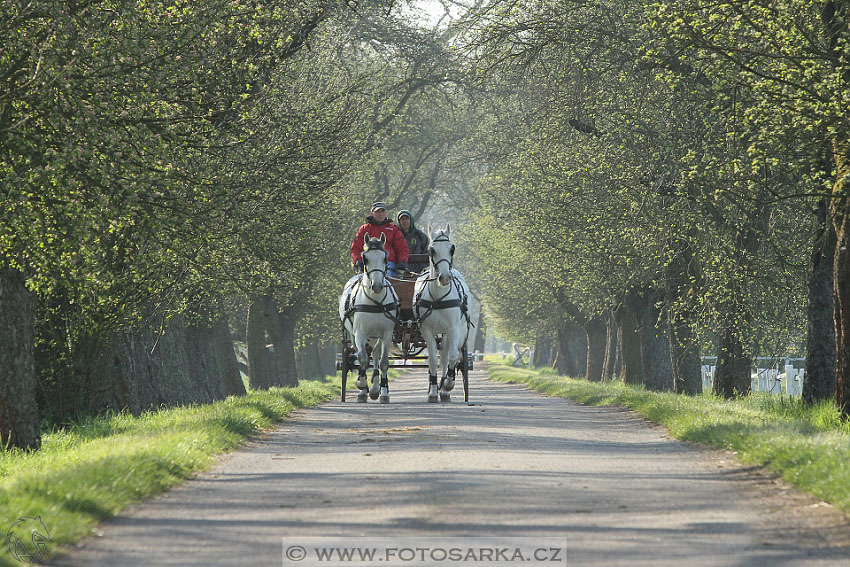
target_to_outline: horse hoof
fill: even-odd
[[[440,400],[443,402],[450,402],[451,400],[451,396],[447,393],[441,392],[440,395]]]
[[[369,396],[374,400],[378,398],[380,393],[380,386],[378,382],[373,382],[372,386],[369,390]]]
[[[442,388],[444,391],[448,392],[453,390],[455,383],[454,379],[449,379],[447,378],[444,382]]]
[[[429,387],[428,399],[428,403],[435,403],[439,400],[438,394],[439,390],[437,384],[432,382]]]
[[[380,404],[388,404],[390,400],[388,395],[381,395],[378,400]]]
[[[368,391],[364,389],[365,390],[361,390],[357,397],[357,401],[361,403],[366,403],[368,395]]]
[[[359,376],[357,379],[356,383],[356,387],[361,390],[363,390],[367,388],[368,387],[368,383],[366,379],[365,375],[363,376]]]

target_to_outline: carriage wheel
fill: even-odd
[[[469,382],[468,378],[469,372],[469,355],[466,347],[462,348],[462,353],[461,360],[462,366],[461,370],[463,378],[464,399],[465,403],[469,401]]]

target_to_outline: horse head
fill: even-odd
[[[445,229],[440,229],[433,233],[429,247],[429,253],[432,272],[432,277],[436,277],[440,286],[448,286],[451,280],[451,271],[453,263],[453,257],[455,250],[455,246],[450,240],[450,227],[448,224]]]
[[[368,233],[364,235],[364,247],[362,256],[366,281],[366,285],[373,293],[380,293],[387,285],[385,280],[387,268],[387,263],[388,253],[385,248],[386,236],[382,233],[379,238],[371,238]]]

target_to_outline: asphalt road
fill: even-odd
[[[98,534],[50,564],[58,566],[260,566],[299,565],[284,555],[291,544],[331,540],[406,545],[413,541],[476,545],[480,541],[530,544],[565,541],[568,566],[707,566],[844,567],[850,565],[850,527],[845,516],[760,472],[738,464],[732,455],[672,440],[665,432],[630,411],[609,407],[584,407],[565,400],[541,396],[520,386],[488,382],[480,370],[471,373],[471,403],[463,404],[460,390],[451,404],[426,404],[427,376],[420,371],[391,382],[391,403],[387,405],[332,402],[302,411],[246,448],[221,458],[213,469],[160,497],[134,507],[99,528]],[[480,556],[478,562],[408,562],[404,564],[487,565]]]

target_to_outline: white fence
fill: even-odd
[[[805,371],[805,358],[786,358],[782,359],[770,358],[756,358],[752,360],[757,366],[752,369],[751,378],[751,391],[768,392],[774,394],[784,394],[794,396],[801,396]],[[716,357],[702,357],[702,377],[703,391],[711,391],[716,368]]]

